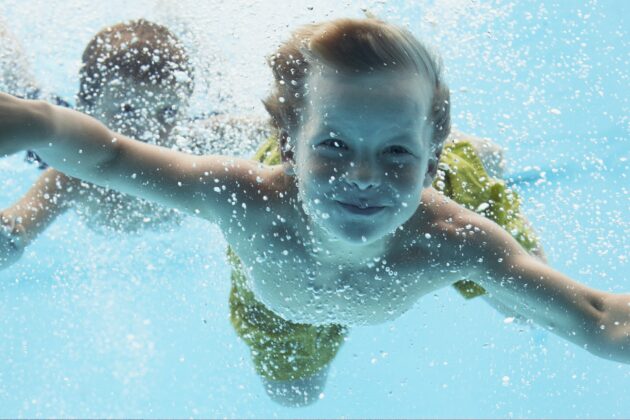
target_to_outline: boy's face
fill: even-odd
[[[169,135],[182,113],[183,108],[187,105],[188,97],[184,90],[172,84],[166,83],[154,85],[136,80],[129,77],[119,77],[104,83],[101,94],[96,98],[92,110],[92,115],[99,119],[110,128],[132,138],[144,141],[151,141],[159,145],[169,146]]]
[[[328,69],[309,77],[309,90],[303,125],[294,133],[295,155],[295,168],[302,204],[308,215],[321,227],[334,237],[348,243],[370,243],[393,231],[407,221],[418,208],[422,188],[430,186],[437,161],[430,148],[432,129],[427,117],[432,96],[429,84],[417,75],[381,73],[358,76],[343,75]]]

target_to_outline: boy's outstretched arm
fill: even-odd
[[[253,216],[262,206],[262,195],[269,193],[263,190],[267,180],[273,170],[246,159],[218,156],[195,156],[136,141],[111,131],[97,120],[79,112],[38,101],[23,100],[0,93],[0,156],[11,154],[21,150],[34,149],[47,163],[71,176],[193,213],[224,226],[234,220],[246,224],[246,216]]]
[[[630,294],[619,295],[595,290],[573,280],[526,253],[511,235],[491,221],[468,211],[464,211],[459,216],[460,235],[466,233],[465,255],[474,271],[469,274],[477,281],[495,298],[553,332],[601,357],[630,364]]]

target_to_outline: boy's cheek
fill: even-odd
[[[410,165],[402,168],[393,166],[385,171],[385,179],[389,184],[397,186],[398,189],[413,191],[422,189],[422,185],[424,178],[424,174],[422,173],[422,169],[420,165]]]
[[[325,211],[324,205],[325,207],[334,195],[335,188],[335,184],[330,180],[330,176],[327,171],[319,167],[319,170],[309,170],[305,168],[304,173],[298,173],[300,194],[302,201],[306,204],[313,210]]]
[[[343,173],[338,164],[329,160],[313,158],[302,163],[298,171],[303,176],[304,180],[308,179],[312,182],[327,183],[331,183]]]

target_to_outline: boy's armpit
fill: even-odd
[[[452,284],[467,300],[486,294],[484,276],[480,273],[485,270],[485,264],[491,261],[505,260],[507,254],[518,255],[528,255],[526,249],[514,237],[498,224],[490,219],[469,209],[439,193],[434,191],[431,198],[434,215],[431,216],[436,222],[434,235],[444,238],[446,247],[442,248],[444,255],[448,255],[450,265],[454,267],[460,267],[460,280]]]
[[[486,270],[495,262],[501,265],[507,258],[518,256],[529,256],[527,252],[512,235],[499,225],[491,220],[463,207],[453,203],[457,208],[450,216],[451,223],[446,223],[444,229],[448,231],[450,240],[456,242],[460,250],[460,254],[467,266],[479,270]]]
[[[459,141],[447,143],[440,159],[440,168],[434,184],[435,188],[458,204],[475,213],[491,220],[510,233],[527,252],[536,252],[540,247],[538,240],[520,210],[520,200],[517,193],[506,186],[503,181],[489,176],[480,157],[485,153],[467,139],[459,139]],[[464,297],[470,299],[485,293],[484,289],[470,281],[466,280],[454,285]],[[453,208],[447,212],[446,218],[462,213],[462,209],[449,200]],[[450,229],[453,225],[445,225],[445,229]],[[444,220],[441,216],[439,220]]]

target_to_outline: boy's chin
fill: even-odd
[[[387,229],[385,226],[381,227],[371,226],[370,229],[353,229],[352,227],[336,226],[329,225],[325,226],[325,230],[329,232],[332,236],[340,242],[350,246],[362,246],[369,245],[378,241],[390,233],[390,231],[395,231],[395,229]]]
[[[329,239],[351,246],[363,246],[371,244],[396,231],[397,225],[392,227],[390,219],[387,223],[373,223],[361,221],[355,221],[349,220],[344,217],[340,218],[333,212],[324,216],[325,212],[319,211],[313,211],[313,209],[303,204],[302,208],[309,217],[311,221],[321,229]]]

